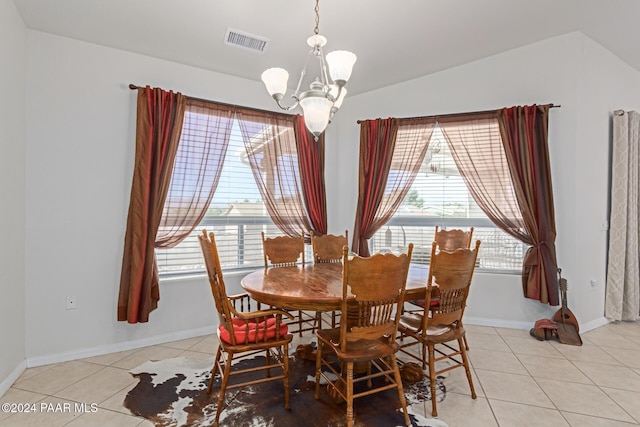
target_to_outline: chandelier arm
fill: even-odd
[[[319,58],[321,71],[321,76],[322,82],[325,87],[325,91],[329,91],[329,87],[328,85],[332,83],[328,75],[326,62],[321,47],[320,50],[320,54]]]
[[[335,105],[335,103],[339,98],[340,100],[340,96],[342,93],[344,85],[340,84],[337,84],[338,88],[338,93],[334,96],[336,97],[331,96],[331,94],[327,93],[327,98],[331,100]],[[332,107],[332,111],[334,112],[338,110],[338,108],[336,107]]]
[[[290,106],[286,106],[281,103],[283,96],[282,94],[274,94],[272,97],[275,101],[279,108],[285,111],[287,111],[297,107],[299,104],[299,100],[297,96],[295,95],[290,96],[295,100],[294,104]]]
[[[299,94],[301,85],[306,74],[306,63],[305,61],[305,65],[300,74],[300,77],[298,82],[294,93],[292,96],[295,97]]]

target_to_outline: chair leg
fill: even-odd
[[[323,344],[320,340],[318,340],[316,352],[316,378],[314,396],[315,400],[319,399],[319,395],[321,371]]]
[[[468,351],[469,351],[469,346],[467,341],[466,334],[461,338],[463,338],[465,350]],[[459,326],[460,325],[462,328],[463,326],[460,320]]]
[[[272,350],[268,349],[266,351],[265,357],[267,369],[266,370],[266,377],[269,378],[271,377],[271,370],[272,369],[268,368],[270,365],[270,361],[271,351]]]
[[[354,362],[347,362],[346,365],[347,370],[346,375],[346,386],[347,414],[346,412],[347,420],[347,427],[353,427],[354,418],[353,401],[353,376]]]
[[[433,345],[428,345],[429,363],[429,368],[430,388],[431,392],[432,412],[432,417],[437,417],[436,398],[436,385],[435,362],[435,354]]]
[[[221,414],[222,408],[224,401],[224,397],[229,380],[231,369],[233,357],[233,353],[229,353],[227,362],[222,380],[221,388],[220,388],[217,406],[216,411],[216,416],[213,425],[215,427],[217,427],[219,422],[219,418]]]
[[[285,409],[290,409],[289,396],[289,364],[288,347],[288,343],[285,342],[283,350],[284,354],[283,355],[284,374],[285,400]]]
[[[303,333],[302,328],[303,330],[303,320],[302,315],[303,317],[302,311],[298,311],[298,315],[299,331],[299,336],[302,337]]]
[[[314,322],[314,325],[312,329],[312,333],[315,333],[316,330],[322,329],[322,312],[318,311],[317,313],[316,311],[316,318]]]
[[[406,399],[404,393],[402,384],[402,380],[400,372],[395,355],[393,355],[389,358],[394,369],[394,377],[398,388],[398,392],[399,398],[403,412],[404,416],[405,426],[411,426],[412,424],[409,418],[407,407]]]
[[[427,351],[427,347],[426,343],[422,342],[421,345],[421,350],[422,364],[422,368],[424,371],[427,367],[428,361],[427,357],[428,355]]]
[[[471,394],[472,399],[476,399],[476,394],[473,383],[469,365],[468,357],[466,351],[463,346],[463,338],[457,340],[461,350],[461,354],[467,378],[469,383]]]
[[[221,357],[222,351],[221,345],[218,345],[218,348],[216,353],[216,357],[214,361],[208,386],[207,391],[208,394],[210,394],[212,390],[212,386],[214,381],[217,370],[216,368],[217,368],[219,361]]]

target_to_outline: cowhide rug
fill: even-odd
[[[213,359],[192,359],[181,357],[157,361],[148,361],[130,371],[133,376],[139,378],[139,382],[126,396],[124,404],[133,414],[146,418],[157,426],[168,427],[195,426],[211,426],[215,416],[220,379],[216,378],[212,394],[208,395],[206,391]],[[290,358],[290,411],[284,408],[282,381],[275,381],[226,391],[225,406],[219,421],[221,426],[279,427],[290,426],[346,426],[346,408],[344,403],[334,403],[323,386],[319,400],[314,399],[315,378],[314,374],[315,362]],[[396,390],[388,390],[354,400],[355,426],[362,427],[367,426],[384,427],[404,425]],[[403,384],[413,426],[446,427],[446,423],[436,419],[428,419],[414,412],[412,405],[422,409],[425,400],[430,400],[430,388],[427,379],[418,382]],[[236,362],[246,367],[264,363],[264,357],[253,358]],[[442,402],[447,390],[439,376],[437,400]],[[424,413],[419,408],[415,412]]]

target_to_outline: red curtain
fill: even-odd
[[[294,124],[294,128],[303,195],[306,206],[307,213],[315,234],[318,235],[323,235],[327,233],[327,219],[326,196],[324,172],[325,159],[324,154],[325,141],[323,133],[316,143],[313,136],[308,130],[304,122],[303,116],[297,114]]]
[[[497,111],[502,139],[513,180],[516,197],[521,210],[526,229],[533,238],[534,244],[525,254],[522,279],[524,296],[552,305],[559,305],[557,266],[555,243],[556,235],[553,194],[548,149],[548,105],[540,106],[533,105],[505,108]]]
[[[118,321],[126,321],[130,323],[147,322],[150,312],[156,308],[159,298],[158,273],[155,255],[155,241],[171,179],[173,166],[181,133],[186,101],[185,97],[179,93],[148,87],[138,89],[137,106],[136,155],[126,232],[118,304]]]
[[[398,130],[398,119],[388,118],[386,119],[366,120],[361,122],[360,134],[359,177],[359,188],[357,208],[352,245],[352,250],[361,256],[371,256],[367,241],[386,221],[375,223],[376,215],[385,191],[395,145],[396,137]]]

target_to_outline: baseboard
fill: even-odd
[[[0,385],[0,392],[5,392],[28,366],[28,368],[107,354],[135,349],[153,345],[201,336],[215,333],[215,326],[200,328],[177,332],[136,340],[107,345],[75,350],[68,352],[27,358],[25,362],[21,363]],[[475,317],[465,317],[465,324],[472,325],[528,330],[532,327],[533,322],[515,321]],[[610,323],[609,319],[602,317],[580,325],[581,332],[585,332]]]
[[[511,321],[495,319],[474,317],[470,317],[464,316],[464,324],[471,325],[519,329],[528,330],[533,327],[534,322]],[[612,321],[604,317],[602,317],[579,325],[581,334],[583,333],[607,324]]]
[[[514,321],[486,318],[475,317],[469,316],[464,316],[464,324],[469,325],[483,326],[516,329],[529,330],[532,326],[534,322]]]
[[[0,384],[0,396],[3,396],[15,382],[26,369],[26,360],[21,361],[16,367]]]
[[[605,317],[600,317],[602,318],[595,319],[591,321],[581,324],[579,324],[580,332],[581,333],[583,333],[591,330],[605,325],[612,322],[612,320],[608,319]]]
[[[206,327],[182,331],[136,340],[95,347],[79,349],[69,352],[26,358],[26,366],[28,368],[90,357],[99,356],[107,354],[135,349],[175,341],[212,334],[216,332],[216,326]]]

